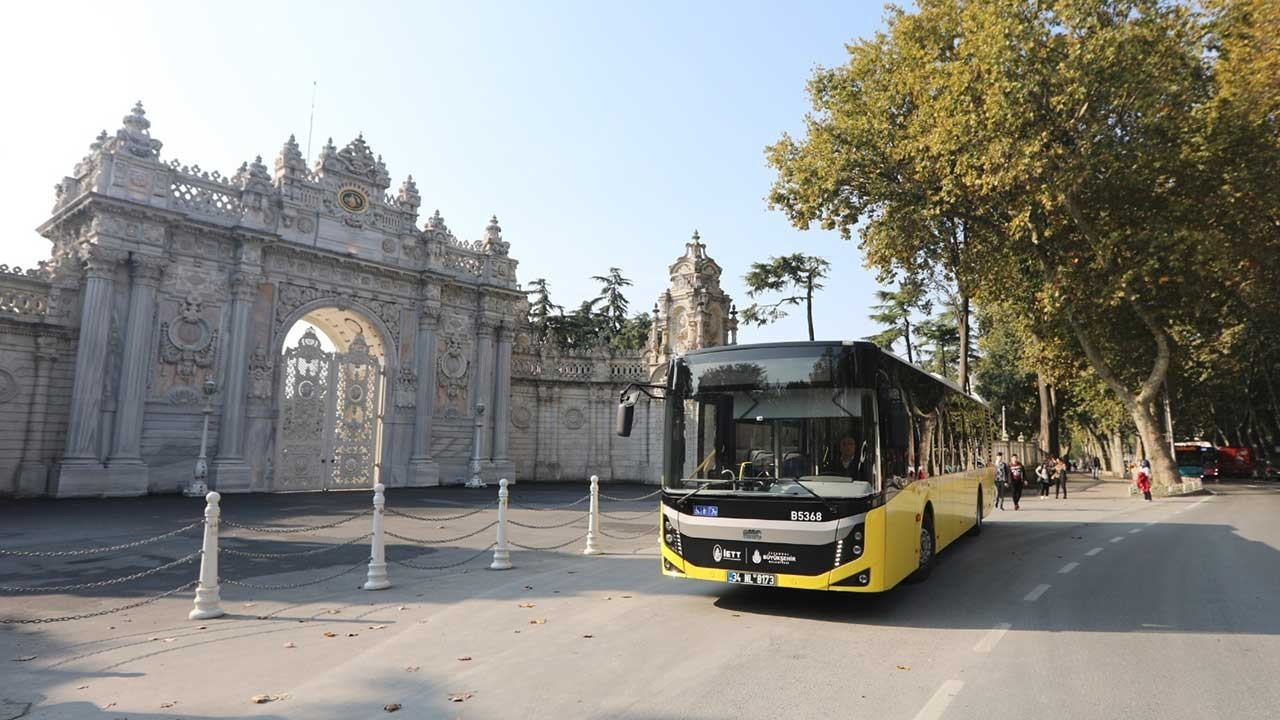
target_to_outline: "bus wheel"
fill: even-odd
[[[936,536],[934,532],[933,516],[931,511],[926,511],[921,526],[919,544],[919,567],[905,580],[910,583],[920,583],[927,579],[931,573],[935,563],[936,553]]]
[[[976,511],[974,524],[966,534],[970,536],[977,536],[981,534],[983,525],[983,498],[982,489],[979,488],[977,496]]]

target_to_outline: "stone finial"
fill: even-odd
[[[113,149],[119,148],[137,157],[152,159],[158,157],[162,142],[150,137],[149,130],[151,123],[145,116],[145,111],[140,100],[135,105],[130,113],[124,117],[122,121],[123,127],[117,131]]]
[[[306,164],[295,137],[292,133],[283,146],[275,161],[275,176],[277,180],[283,177],[298,177],[304,175],[306,171]]]
[[[424,231],[438,237],[448,236],[450,232],[441,215],[440,211],[436,209],[426,223]]]
[[[262,162],[262,158],[259,154],[248,167],[247,182],[244,188],[264,192],[269,192],[271,184],[271,177],[268,172],[267,168]]]
[[[409,175],[402,184],[399,190],[397,197],[400,204],[416,213],[421,204],[421,197],[412,175]]]
[[[336,160],[337,156],[337,150],[330,136],[321,150],[320,156],[316,162],[316,169],[318,170],[324,166],[327,161]]]
[[[490,220],[485,230],[485,236],[482,245],[482,249],[484,252],[496,255],[507,255],[509,248],[509,243],[503,242],[501,234],[501,228],[495,215],[493,215]]]

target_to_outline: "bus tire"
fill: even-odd
[[[932,571],[936,561],[936,534],[934,530],[934,519],[931,507],[926,507],[921,525],[919,554],[920,558],[920,563],[917,569],[907,577],[906,582],[914,584],[922,582],[928,578]]]
[[[966,533],[968,536],[975,537],[981,534],[983,526],[983,493],[980,487],[977,494],[976,511],[974,524]]]

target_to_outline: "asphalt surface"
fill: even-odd
[[[301,590],[265,591],[223,586],[228,618],[197,623],[185,622],[189,593],[115,615],[68,623],[0,629],[0,715],[30,702],[30,718],[375,718],[397,702],[399,717],[712,719],[799,717],[998,719],[1055,718],[1278,718],[1280,709],[1280,484],[1236,483],[1213,488],[1217,495],[1143,501],[1125,496],[1120,483],[1075,490],[1069,500],[1025,498],[1022,511],[995,511],[980,537],[963,539],[945,551],[928,581],[872,596],[736,587],[665,578],[658,574],[651,502],[605,503],[605,557],[580,556],[582,524],[546,529],[512,527],[512,539],[532,546],[572,541],[562,552],[514,552],[515,570],[483,571],[485,557],[456,569],[428,572],[392,565],[393,589],[375,593],[356,592],[362,570]],[[358,511],[368,496],[247,497],[227,508],[256,504],[256,522],[319,525]],[[19,602],[0,595],[0,617],[112,606],[186,580],[180,573],[157,578],[145,590],[50,594]],[[77,509],[54,503],[46,510],[18,514],[27,531],[15,533],[13,507],[0,510],[0,548],[43,532],[63,541]],[[486,498],[442,490],[391,494],[391,506],[440,517]],[[304,581],[343,569],[324,553],[293,566],[266,560],[245,570],[262,582]],[[284,540],[243,532],[242,547],[304,549],[367,533],[364,517],[307,540]],[[433,524],[391,516],[392,530],[425,538],[459,535],[493,521],[490,512]],[[178,516],[128,510],[179,500],[147,499],[119,505],[130,519],[100,532],[119,538],[148,527],[164,532]],[[493,540],[485,532],[426,554],[420,563],[466,558]],[[577,498],[579,487],[512,490],[526,504],[550,506]],[[0,557],[0,584],[31,584],[41,576],[31,566]],[[529,525],[573,521],[578,507],[557,511],[514,510],[511,518]],[[263,705],[249,700],[262,693],[280,697]],[[406,542],[388,556],[418,551]],[[650,490],[630,487],[615,494],[633,496]],[[59,578],[78,576],[58,563]]]

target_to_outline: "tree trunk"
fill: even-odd
[[[1055,395],[1052,386],[1048,383],[1042,374],[1037,373],[1037,382],[1039,394],[1040,410],[1040,447],[1041,453],[1049,457],[1059,457],[1059,452],[1058,424],[1055,403]]]
[[[811,277],[807,283],[806,304],[809,341],[814,341],[815,337],[812,306],[813,296],[813,280]]]
[[[961,293],[957,316],[957,326],[959,337],[959,348],[958,367],[959,383],[964,392],[969,392],[970,386],[968,370],[969,339],[969,323],[970,301],[966,294]]]
[[[1136,403],[1131,411],[1146,457],[1151,463],[1153,480],[1162,484],[1169,485],[1180,480],[1177,465],[1170,451],[1167,438],[1161,428],[1161,424],[1157,419],[1151,403]]]
[[[1124,458],[1123,435],[1122,431],[1116,430],[1110,437],[1110,460],[1111,466],[1110,470],[1117,473],[1124,473]]]
[[[904,318],[904,336],[906,344],[906,351],[909,364],[914,364],[911,341],[911,335],[910,330],[911,330],[909,318]]]

